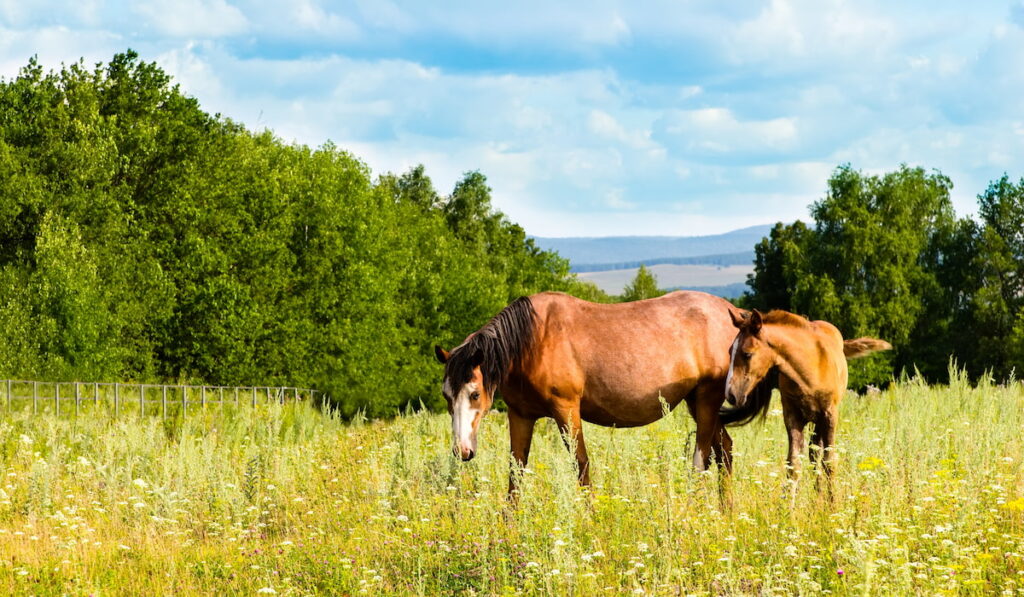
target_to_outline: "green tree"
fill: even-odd
[[[205,113],[159,67],[128,51],[90,70],[79,63],[46,74],[34,58],[12,81],[0,81],[0,281],[8,288],[0,315],[0,373],[10,376],[90,379],[193,380],[219,384],[311,385],[329,393],[344,414],[388,415],[421,400],[440,408],[432,344],[454,345],[517,296],[545,290],[568,290],[576,284],[564,259],[538,248],[522,229],[492,207],[491,191],[483,174],[469,171],[447,198],[440,197],[422,166],[373,180],[366,165],[330,143],[316,149],[283,143],[269,132],[253,133],[227,119]]]
[[[620,302],[628,302],[657,297],[666,293],[658,288],[656,277],[642,264],[632,282],[626,286],[620,298]]]
[[[810,207],[815,228],[806,230],[801,223],[777,227],[756,249],[755,271],[749,282],[753,291],[746,301],[747,305],[783,308],[833,323],[848,337],[871,335],[888,339],[896,348],[895,353],[883,353],[851,363],[851,386],[882,382],[892,375],[893,368],[913,367],[917,359],[916,346],[922,337],[946,336],[950,316],[941,299],[935,297],[942,293],[937,274],[941,243],[956,227],[949,194],[951,183],[945,176],[906,166],[881,176],[866,175],[848,166],[840,166],[829,180],[827,195]]]

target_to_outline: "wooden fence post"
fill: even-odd
[[[33,381],[33,393],[32,397],[33,401],[33,414],[38,414],[38,382]]]
[[[59,382],[55,382],[55,412],[59,417],[60,411],[60,391],[59,393],[60,386]]]
[[[76,418],[79,414],[80,406],[80,389],[79,382],[74,382],[75,413]]]
[[[115,419],[117,419],[119,415],[119,383],[115,381],[114,388],[114,405]]]

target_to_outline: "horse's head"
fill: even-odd
[[[477,433],[480,421],[492,406],[493,398],[485,383],[481,368],[483,353],[478,349],[467,346],[459,347],[450,353],[439,346],[435,346],[435,354],[439,362],[446,365],[442,387],[442,391],[452,418],[453,442],[452,451],[464,461],[470,460],[474,457],[477,446]]]
[[[762,336],[763,321],[761,312],[754,310],[749,314],[730,311],[733,323],[739,330],[730,350],[730,361],[726,384],[726,399],[737,407],[743,407],[749,394],[768,373],[775,364],[775,352]]]

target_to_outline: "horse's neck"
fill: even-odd
[[[813,328],[782,325],[766,325],[764,335],[777,354],[777,364],[781,374],[799,387],[802,393],[807,394],[814,393],[826,384],[821,376],[820,356],[829,354],[820,344],[820,339]]]

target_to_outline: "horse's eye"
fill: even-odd
[[[744,358],[748,360],[752,358],[753,354],[752,352],[744,352],[743,354]]]
[[[471,400],[476,401],[478,398],[479,400],[479,392],[474,392],[470,394],[470,398]]]

